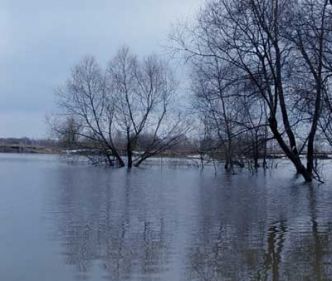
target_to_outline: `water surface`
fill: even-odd
[[[233,177],[221,171],[216,176],[213,168],[207,168],[202,171],[194,167],[169,167],[165,165],[135,169],[129,172],[125,169],[111,170],[83,165],[68,165],[56,156],[0,154],[0,272],[1,280],[12,281],[64,281],[85,280],[89,281],[112,280],[212,281],[217,280],[332,280],[332,185],[330,181],[323,185],[307,185],[293,175],[293,170],[287,165],[280,165],[278,170],[255,174],[243,173]],[[326,174],[327,179],[332,170],[327,167]]]

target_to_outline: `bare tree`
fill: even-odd
[[[331,75],[330,71],[324,67],[326,60],[326,51],[331,45],[331,36],[332,14],[329,8],[329,1],[325,0],[318,3],[312,0],[305,0],[301,2],[300,9],[295,11],[292,15],[288,25],[288,30],[286,27],[286,39],[292,42],[301,56],[297,61],[302,76],[306,77],[306,88],[300,90],[300,99],[306,103],[304,108],[306,108],[309,115],[309,133],[307,137],[307,163],[306,168],[308,173],[312,175],[314,171],[314,154],[315,140],[321,118],[324,101],[324,97],[327,91],[329,79]]]
[[[66,87],[58,91],[59,103],[62,115],[67,116],[71,116],[77,120],[81,125],[81,129],[78,135],[85,140],[94,144],[99,152],[107,159],[107,163],[112,167],[116,162],[120,167],[124,166],[124,162],[121,157],[119,152],[115,146],[111,130],[114,122],[114,117],[113,104],[110,100],[107,90],[105,76],[103,72],[93,57],[86,57],[73,69],[71,77],[67,82]]]
[[[50,123],[52,127],[52,131],[54,132],[60,143],[61,147],[65,148],[66,149],[72,149],[77,148],[77,144],[79,143],[79,137],[81,129],[80,125],[73,117],[69,116],[67,118],[59,120],[54,120]]]
[[[181,120],[176,116],[171,116],[177,121],[169,120],[171,107],[176,89],[176,83],[170,70],[165,63],[155,56],[146,57],[143,61],[139,61],[134,55],[131,55],[128,48],[122,48],[114,59],[109,64],[107,77],[110,91],[112,95],[115,112],[116,124],[121,131],[125,132],[126,140],[126,150],[128,167],[139,166],[145,159],[163,151],[176,143],[184,133],[181,125]],[[133,159],[133,152],[141,135],[150,134],[151,136],[149,145],[145,147],[145,150]]]
[[[214,0],[208,2],[200,14],[196,25],[175,33],[173,39],[176,43],[176,49],[181,51],[186,55],[186,59],[195,63],[200,62],[204,64],[214,60],[218,63],[236,71],[236,79],[254,87],[258,99],[263,102],[267,113],[269,129],[283,151],[291,161],[299,174],[303,176],[306,181],[312,181],[314,175],[314,145],[319,122],[322,115],[323,94],[326,89],[327,77],[323,72],[327,46],[330,42],[330,37],[329,19],[331,15],[327,0],[322,1],[256,0]],[[310,95],[309,111],[312,116],[304,118],[300,111],[296,109],[296,96],[300,93],[295,89],[298,84],[302,90],[302,97]],[[303,163],[300,154],[305,151],[307,163]],[[308,88],[303,87],[309,83],[308,79],[314,83]],[[294,85],[294,76],[300,78]],[[303,146],[299,146],[299,141],[304,139]],[[217,70],[210,70],[217,74]],[[239,91],[239,98],[243,91]],[[226,79],[223,74],[222,80]]]
[[[176,84],[168,65],[153,55],[141,61],[129,53],[129,48],[122,48],[111,61],[105,72],[100,68],[94,58],[88,57],[75,67],[66,87],[59,92],[60,102],[60,108],[63,116],[70,116],[80,124],[79,136],[81,141],[88,145],[90,151],[107,160],[106,162],[111,166],[116,164],[121,167],[126,164],[122,156],[127,155],[127,165],[130,169],[133,165],[138,166],[149,157],[162,152],[174,145],[185,135],[187,128],[183,127],[184,121],[173,108],[176,91]],[[145,146],[144,150],[139,151],[134,155],[140,137],[147,134],[151,136],[149,144]],[[125,144],[121,141],[125,139]]]
[[[253,159],[255,169],[259,167],[258,159],[260,155],[260,151],[266,142],[264,141],[267,137],[265,133],[266,121],[264,106],[263,102],[258,98],[254,90],[242,79],[237,76],[236,68],[228,64],[222,64],[214,58],[204,63],[199,59],[192,64],[193,73],[192,82],[192,89],[195,94],[195,107],[203,119],[203,123],[210,138],[220,140],[216,143],[211,142],[211,149],[215,151],[219,146],[225,160],[225,170],[233,170],[233,164],[243,165],[242,157]]]

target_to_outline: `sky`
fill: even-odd
[[[102,63],[109,61],[119,48],[125,45],[138,55],[144,56],[152,53],[165,54],[165,47],[172,24],[182,21],[188,21],[194,17],[204,0],[28,0],[0,0],[0,129],[0,137],[16,137],[47,138],[50,134],[46,120],[46,117],[57,111],[55,91],[59,86],[63,85],[70,74],[71,69],[83,56],[93,55]]]

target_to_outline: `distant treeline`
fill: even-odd
[[[3,153],[56,153],[60,151],[60,146],[58,142],[54,140],[48,139],[32,139],[25,137],[23,138],[0,138],[0,152]]]

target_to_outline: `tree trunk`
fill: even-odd
[[[132,168],[133,163],[132,158],[132,152],[129,147],[129,150],[127,147],[127,155],[128,161],[127,166],[128,168]]]
[[[142,162],[148,158],[144,157],[142,158],[138,161],[136,162],[134,166],[137,167],[139,167],[142,163]]]
[[[295,153],[294,154],[294,150],[290,150],[286,143],[284,141],[278,130],[277,119],[276,121],[275,117],[270,117],[269,120],[269,124],[272,132],[275,138],[282,149],[286,155],[291,161],[296,169],[298,173],[302,175],[306,182],[312,182],[313,178],[312,179],[312,174],[308,172],[308,171],[302,163],[297,152]]]
[[[133,164],[132,155],[132,147],[131,143],[132,141],[130,137],[130,132],[128,127],[127,129],[127,166],[128,168],[132,168]]]
[[[118,162],[119,163],[119,167],[124,167],[125,165],[124,161],[123,160],[116,150],[114,150],[112,151],[114,156]]]

